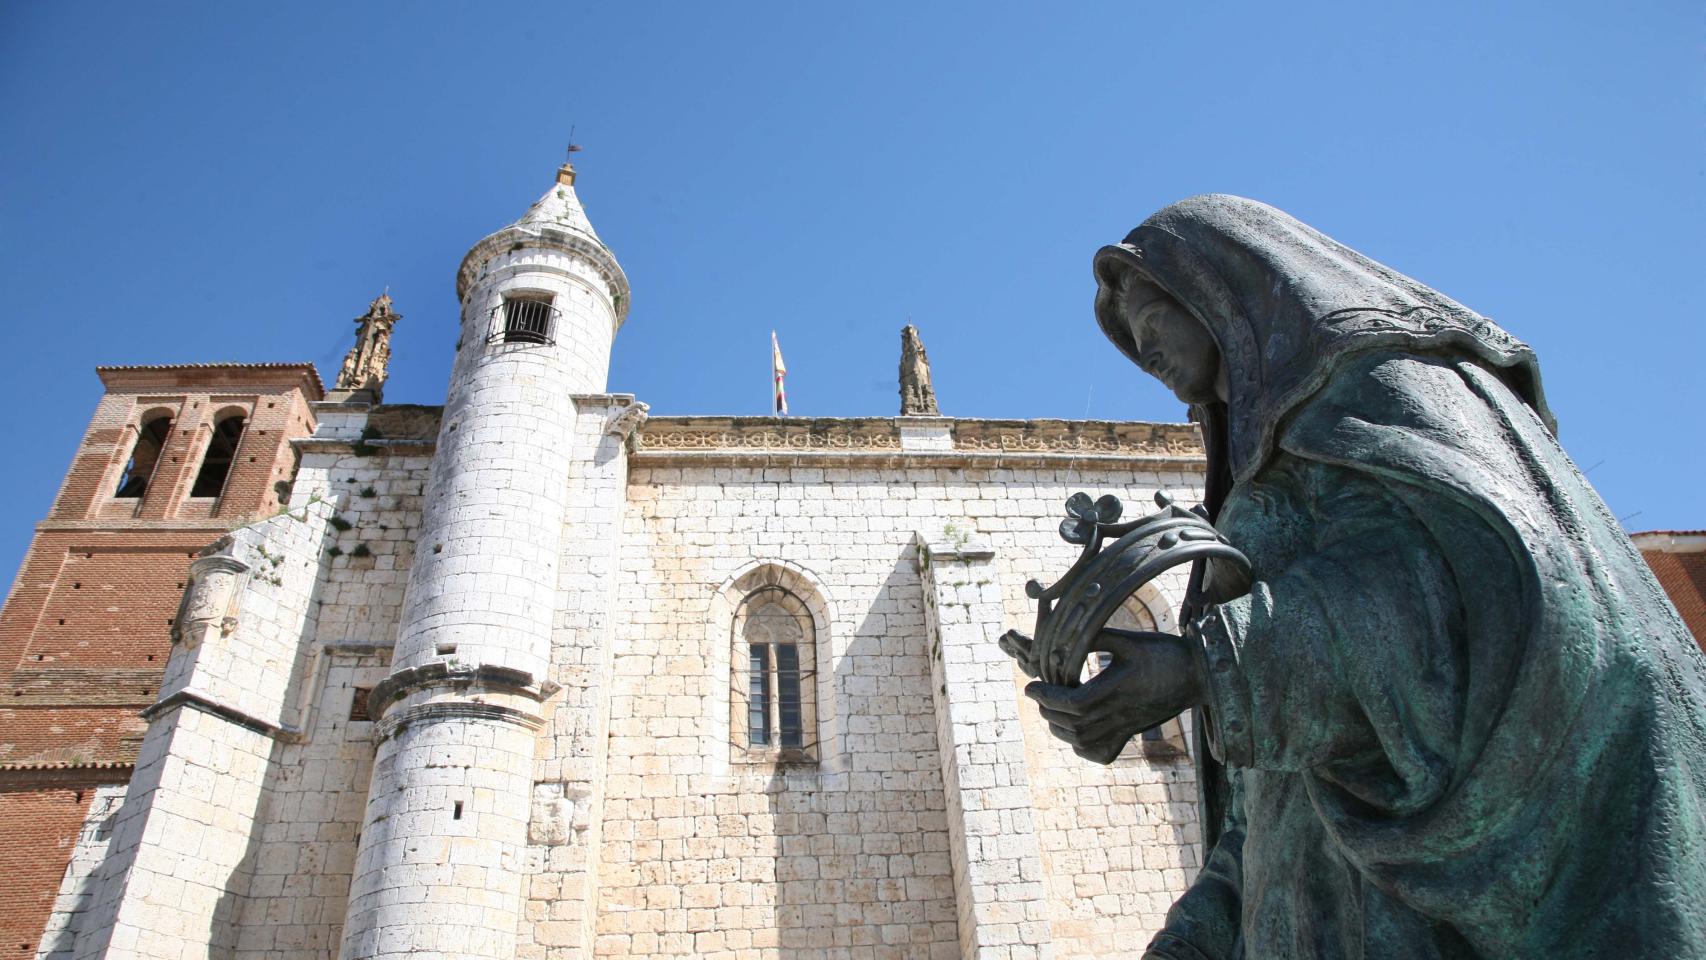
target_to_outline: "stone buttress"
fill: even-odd
[[[517,222],[478,242],[465,258],[457,277],[462,326],[390,673],[370,696],[380,734],[341,946],[345,960],[403,957],[490,958],[513,957],[526,894],[523,888],[537,741],[559,688],[550,676],[553,632],[560,603],[561,563],[575,510],[579,418],[610,416],[605,406],[578,413],[576,395],[603,394],[613,336],[626,314],[628,286],[620,267],[592,230],[573,191],[574,171],[565,164],[555,185]]]

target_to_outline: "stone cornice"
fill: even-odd
[[[1125,421],[1013,420],[902,417],[820,418],[649,416],[632,432],[631,453],[637,466],[674,463],[889,464],[995,465],[1028,463],[1129,465],[1139,463],[1189,470],[1202,468],[1204,454],[1195,425]],[[325,452],[359,452],[376,455],[430,453],[435,445],[439,407],[409,406],[408,430],[425,436],[372,438],[364,441],[341,438],[308,437],[291,441],[298,449]],[[602,403],[621,421],[620,413],[644,408],[628,394],[575,395],[577,406],[588,411]],[[903,444],[902,429],[924,425],[946,431],[950,443],[940,448],[921,449]],[[396,417],[396,425],[386,424],[388,434],[406,422]],[[375,407],[374,420],[389,408]]]
[[[141,716],[150,721],[179,706],[198,710],[254,732],[271,737],[298,733],[294,729],[283,726],[218,701],[196,690],[184,689],[168,695],[141,711]]]
[[[202,389],[217,392],[252,390],[258,386],[300,389],[310,401],[319,401],[326,391],[313,363],[240,363],[235,362],[135,365],[99,365],[95,371],[110,393],[169,390]]]
[[[291,446],[302,452],[357,453],[364,455],[395,454],[431,454],[436,446],[436,438],[418,438],[396,439],[378,438],[366,440],[330,437],[304,437],[290,440]]]
[[[420,665],[396,670],[376,684],[370,691],[368,704],[371,715],[382,716],[394,702],[402,699],[412,692],[434,687],[446,687],[458,690],[466,690],[475,687],[514,694],[539,702],[545,701],[560,689],[560,685],[548,679],[536,677],[526,671],[493,664],[454,665],[445,661],[434,661]]]
[[[996,463],[1031,460],[1149,462],[1189,467],[1201,465],[1204,453],[1194,425],[1104,421],[939,419],[948,426],[953,446],[937,450],[902,449],[900,426],[911,422],[904,418],[651,417],[636,435],[635,463],[654,464],[675,461],[791,460],[818,461],[878,460],[885,462],[947,461]]]
[[[471,248],[458,269],[456,287],[458,301],[463,302],[491,259],[503,253],[519,248],[555,249],[584,259],[594,267],[608,286],[617,328],[625,321],[630,303],[630,292],[627,278],[613,254],[600,242],[572,231],[544,224],[517,223],[505,227],[481,240]]]

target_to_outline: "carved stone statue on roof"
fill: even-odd
[[[391,333],[401,315],[392,311],[392,301],[387,292],[370,302],[368,312],[354,321],[358,326],[355,344],[346,356],[332,394],[347,400],[365,400],[376,403],[382,399],[382,389],[387,378]]]
[[[908,323],[901,332],[902,352],[899,370],[901,405],[901,416],[941,416],[932,384],[928,358],[916,327]]]

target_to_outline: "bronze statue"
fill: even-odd
[[[1189,521],[1176,506],[1143,521],[1219,551],[1197,557],[1178,636],[1105,631],[1104,603],[1079,578],[1164,566],[1159,538],[1126,540],[1116,504],[1075,498],[1064,533],[1141,554],[1119,563],[1089,555],[1042,598],[1045,632],[1002,640],[1038,680],[1027,688],[1054,732],[1087,758],[1109,763],[1132,734],[1197,709],[1208,850],[1202,874],[1176,904],[1145,956],[1173,960],[1252,958],[1706,958],[1706,661],[1627,536],[1557,442],[1533,351],[1482,316],[1261,203],[1229,196],[1200,196],[1168,207],[1095,257],[1096,316],[1108,338],[1190,405],[1209,452],[1206,501]],[[1078,651],[1108,651],[1113,665],[1077,686]]]

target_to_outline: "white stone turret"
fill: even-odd
[[[390,675],[371,693],[381,732],[349,901],[342,953],[347,960],[402,957],[511,958],[523,903],[521,859],[525,845],[537,732],[543,724],[541,706],[558,688],[548,675],[565,527],[575,472],[576,395],[604,391],[613,336],[626,314],[628,289],[622,270],[594,233],[573,190],[574,170],[565,164],[556,183],[520,220],[475,244],[457,274],[462,330],[438,440]]]

